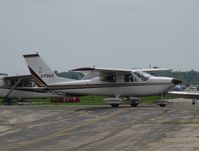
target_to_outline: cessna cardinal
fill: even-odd
[[[166,77],[156,77],[151,75],[145,72],[151,71],[166,70],[164,69],[138,69],[134,70],[130,69],[119,69],[97,68],[96,67],[90,68],[81,68],[72,70],[72,71],[87,72],[86,76],[81,80],[74,80],[63,78],[57,77],[54,73],[42,59],[38,54],[28,54],[24,56],[25,60],[34,80],[37,84],[39,86],[45,90],[57,90],[61,91],[70,95],[92,95],[107,96],[110,98],[105,99],[105,102],[113,107],[118,107],[124,100],[121,99],[121,97],[126,97],[125,101],[133,106],[137,106],[139,102],[133,98],[144,96],[163,95],[169,91],[174,85],[181,83],[181,81],[174,78]],[[165,104],[160,104],[160,106],[165,106]]]

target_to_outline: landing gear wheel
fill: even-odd
[[[158,101],[154,101],[153,103],[159,105],[161,107],[167,107],[165,106],[169,104],[168,101],[160,100],[156,100]]]
[[[192,104],[193,105],[195,105],[196,104],[198,100],[197,99],[193,99]]]
[[[12,105],[12,101],[9,99],[5,99],[3,102],[4,105]]]
[[[118,108],[119,106],[119,104],[112,104],[110,105],[114,108]]]
[[[166,107],[166,104],[159,104],[160,107]]]
[[[132,108],[133,107],[137,107],[139,105],[136,103],[131,103]]]
[[[7,101],[3,101],[4,106],[5,105],[8,105],[8,102]]]

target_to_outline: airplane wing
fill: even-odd
[[[199,99],[199,93],[197,92],[193,92],[179,91],[172,91],[168,92],[167,96],[175,97],[178,98],[182,98],[195,99]]]
[[[71,70],[71,71],[86,72],[92,72],[99,76],[114,75],[119,75],[117,74],[121,75],[124,75],[132,73],[132,69],[122,69],[106,68],[94,68],[96,67],[91,68],[87,67],[89,68],[79,68]]]
[[[17,79],[25,80],[29,81],[32,80],[32,75],[18,75],[14,76],[7,76],[3,77],[3,80],[7,81],[12,80],[19,80]]]
[[[19,90],[23,90],[36,91],[41,92],[46,91],[49,89],[46,87],[18,87],[15,89]]]
[[[33,82],[32,75],[18,75],[14,76],[6,76],[1,79],[4,81],[5,85],[9,87],[15,85],[17,83],[18,83],[17,86],[19,83],[23,83],[27,85],[31,85],[31,82]]]
[[[148,69],[134,69],[136,70],[146,72],[152,72],[165,71],[172,71],[172,69],[164,68],[150,68]]]
[[[34,82],[33,77],[32,79],[32,75],[17,75],[15,76],[7,76],[3,77],[4,82],[8,82],[8,83],[12,81],[16,81],[9,86],[7,87],[11,87],[14,86],[17,82],[18,80],[21,84],[21,82],[28,84],[28,85],[29,86],[25,86],[25,87],[21,85],[17,85],[16,84],[15,89],[23,90],[38,91],[43,91],[48,89],[45,87],[36,87],[34,86],[33,88],[32,84],[30,84],[28,83]]]
[[[97,75],[101,76],[106,75],[119,75],[117,74],[121,75],[132,74],[130,73],[138,71],[149,72],[164,71],[171,71],[171,69],[165,68],[159,68],[143,69],[126,69],[110,68],[99,68],[93,67],[89,68],[91,67],[88,67],[84,68],[79,68],[71,70],[71,71],[86,72],[93,72]]]

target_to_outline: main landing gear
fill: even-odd
[[[10,99],[4,99],[3,102],[4,105],[12,105],[12,100]]]
[[[141,99],[137,98],[132,98],[130,99],[131,103],[130,105],[133,107],[137,107],[140,103],[142,103]]]
[[[118,108],[119,106],[119,104],[118,104],[114,103],[116,104],[112,104],[110,105],[114,108]]]
[[[3,103],[5,105],[12,105],[12,101],[13,100],[9,99],[9,97],[12,92],[17,86],[20,82],[21,82],[22,78],[19,78],[15,84],[10,88],[9,92],[5,95]]]
[[[105,103],[110,105],[114,108],[118,108],[119,106],[122,102],[122,100],[118,97],[114,98],[108,98],[104,99],[104,101]]]
[[[135,97],[129,97],[125,99],[124,99],[123,103],[126,104],[128,104],[132,106],[132,107],[136,107],[143,101],[139,98]]]
[[[111,106],[114,108],[118,108],[121,103],[124,104],[128,104],[132,106],[132,107],[136,107],[142,102],[141,99],[134,97],[129,97],[123,100],[119,98],[107,98],[103,100],[107,103],[106,104],[112,105]]]

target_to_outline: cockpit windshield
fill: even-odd
[[[148,80],[150,78],[148,77],[152,77],[153,76],[145,72],[141,71],[137,71],[135,72],[134,73],[134,74],[144,81]]]

